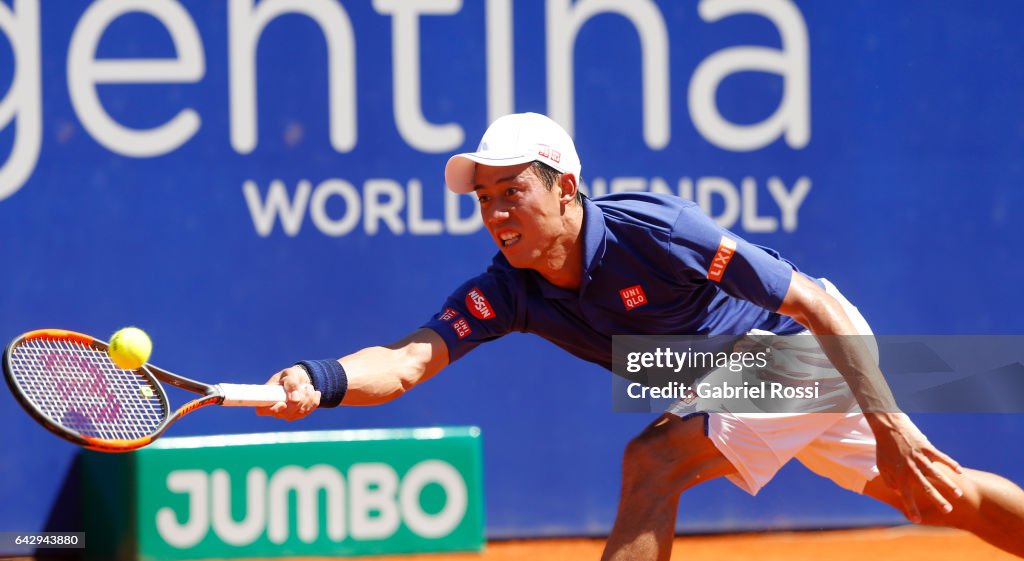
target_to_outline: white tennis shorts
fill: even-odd
[[[752,495],[756,495],[790,459],[795,458],[812,471],[833,481],[842,487],[861,494],[867,482],[878,476],[875,437],[861,412],[843,413],[732,413],[711,403],[685,402],[681,400],[674,403],[666,412],[682,417],[702,413],[706,415],[708,437],[738,471],[728,477],[732,482]],[[828,293],[839,301],[861,335],[867,336],[866,340],[877,361],[878,355],[870,327],[856,308],[829,281],[822,279]],[[812,345],[821,358],[824,354],[810,332],[804,332],[796,344],[804,346]],[[827,364],[827,370],[819,368],[811,375],[842,376]],[[789,338],[785,344],[793,344]]]

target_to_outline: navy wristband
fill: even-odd
[[[321,392],[319,408],[330,408],[337,407],[343,399],[347,391],[348,384],[347,375],[341,364],[335,359],[299,361],[296,365],[303,367],[308,374],[314,389]]]

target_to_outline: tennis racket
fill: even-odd
[[[147,363],[135,370],[126,370],[114,365],[107,352],[108,344],[84,334],[58,329],[46,329],[28,332],[17,337],[4,349],[2,362],[5,379],[17,400],[34,419],[59,437],[90,449],[107,452],[122,452],[138,449],[154,441],[173,423],[185,415],[210,404],[229,406],[266,406],[285,400],[285,392],[282,386],[227,384],[210,385],[177,375]],[[172,411],[165,391],[160,382],[202,395]]]

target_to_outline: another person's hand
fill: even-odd
[[[952,512],[951,500],[962,496],[962,491],[947,475],[937,468],[935,464],[943,464],[957,473],[964,473],[958,462],[936,448],[928,440],[903,414],[884,415],[889,422],[871,424],[877,440],[877,461],[880,474],[887,485],[898,493],[902,500],[905,514],[912,522],[919,523],[921,519],[921,509],[929,506],[920,501],[930,501],[942,512]]]
[[[315,390],[308,374],[304,368],[296,365],[285,369],[273,375],[268,381],[267,385],[281,385],[285,389],[287,400],[267,407],[259,407],[255,409],[258,415],[277,417],[289,421],[293,421],[304,417],[318,407],[321,397],[321,392]]]

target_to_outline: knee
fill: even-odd
[[[958,520],[959,508],[955,501],[950,501],[953,507],[952,511],[947,513],[942,510],[934,503],[930,501],[926,503],[921,502],[917,504],[920,515],[919,524],[924,526],[949,527],[957,528],[962,527]]]
[[[623,468],[624,472],[650,475],[657,474],[668,468],[671,462],[665,453],[665,439],[657,435],[648,434],[645,432],[633,438],[627,443],[623,455]]]
[[[957,475],[950,473],[949,478],[960,488],[963,493],[961,497],[945,497],[952,507],[951,512],[945,512],[933,501],[927,497],[918,497],[916,501],[920,512],[922,525],[933,526],[951,527],[968,530],[972,528],[977,520],[980,500],[979,490],[976,483],[970,476]]]
[[[926,526],[945,527],[949,528],[970,529],[970,513],[965,510],[965,505],[957,504],[961,501],[950,501],[953,507],[951,512],[945,512],[933,503],[921,504],[919,502],[918,508],[921,516],[919,524]]]
[[[625,484],[637,487],[651,487],[661,492],[668,490],[681,491],[702,481],[718,475],[717,471],[721,471],[719,464],[726,461],[704,434],[703,418],[680,419],[674,417],[661,419],[646,429],[627,444],[623,457],[623,475]]]
[[[666,450],[665,438],[656,435],[642,434],[634,438],[626,445],[623,456],[623,486],[635,493],[668,494],[664,492],[673,487],[681,487],[685,485],[686,480],[677,485],[674,480],[678,477],[673,473],[678,467]]]

